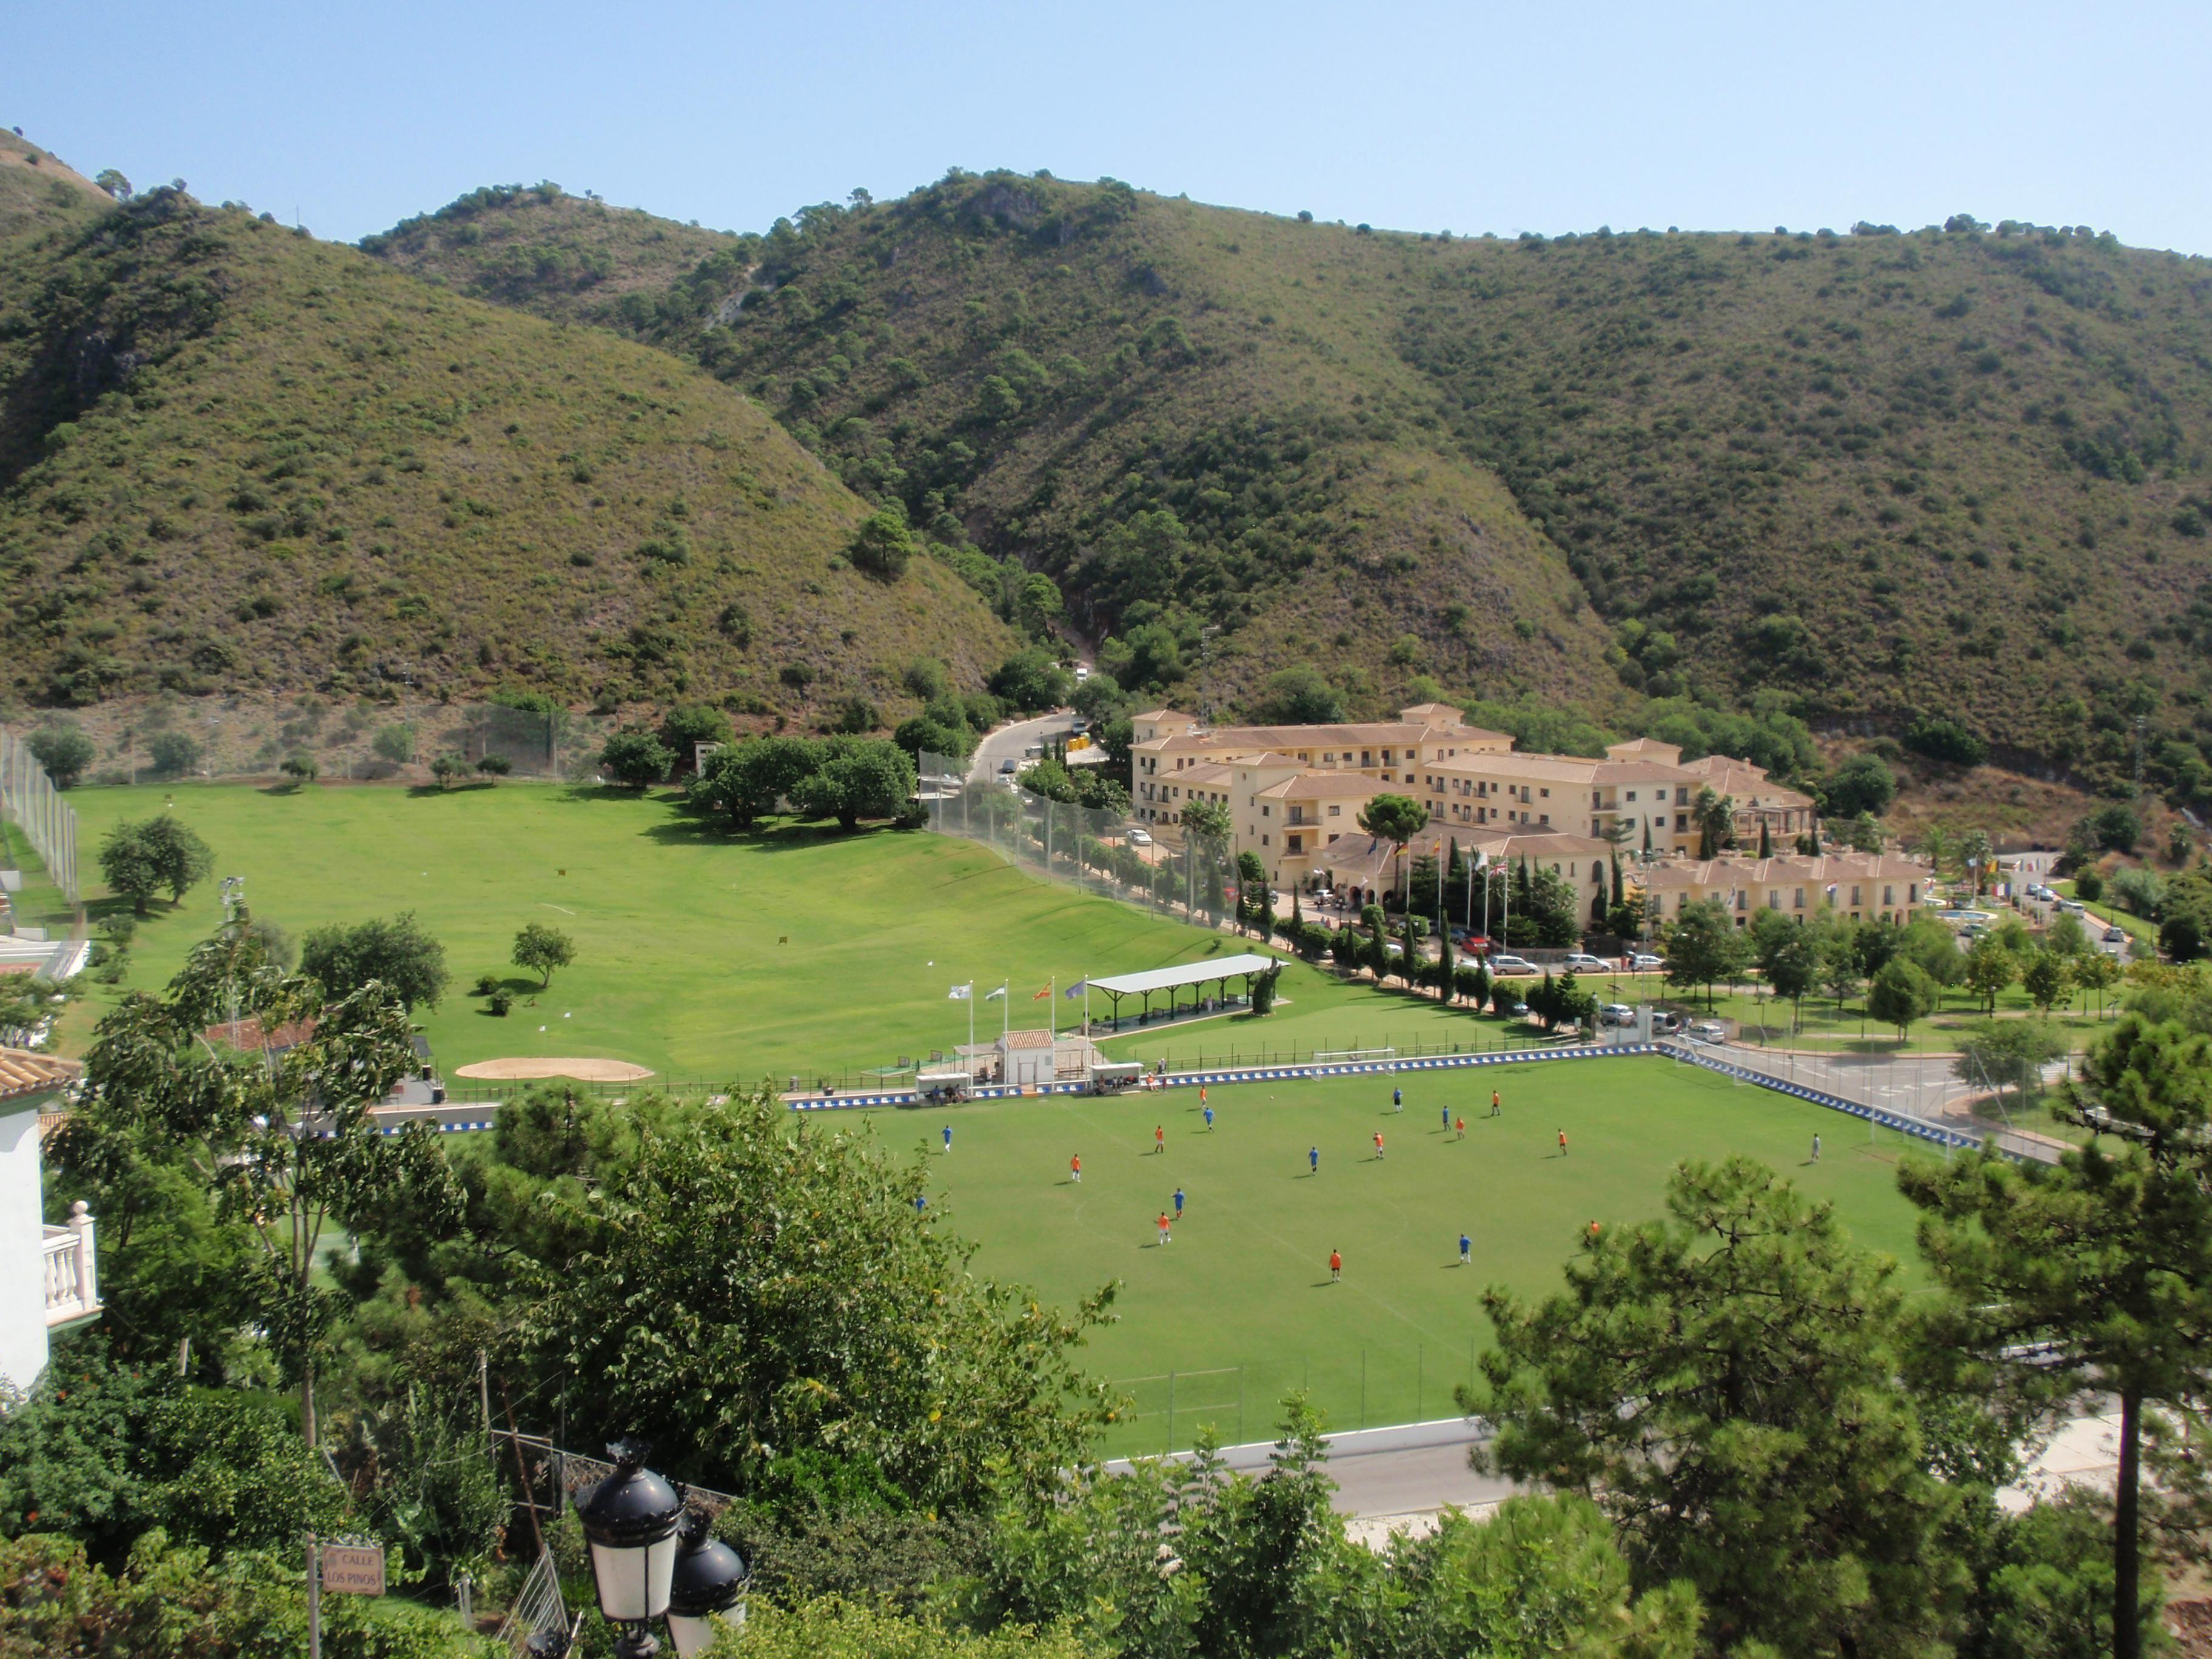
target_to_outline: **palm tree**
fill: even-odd
[[[1978,901],[1981,896],[1984,878],[1994,857],[1993,843],[1984,830],[1976,829],[1969,833],[1961,842],[1960,854],[1961,861],[1971,870],[1974,896]]]
[[[1921,849],[1929,860],[1932,874],[1940,878],[1951,849],[1948,837],[1939,826],[1931,826],[1922,838]]]

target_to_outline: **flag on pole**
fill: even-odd
[[[1074,999],[1085,993],[1088,988],[1088,981],[1079,981],[1066,989],[1064,995],[1070,1000]]]
[[[1006,993],[1006,985],[1003,984],[988,993],[983,1000],[987,1000],[1005,999]]]
[[[973,1000],[973,982],[952,987],[948,993],[948,1000]]]
[[[1048,1000],[1051,994],[1050,986],[1033,994],[1032,1000]]]

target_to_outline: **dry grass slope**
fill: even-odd
[[[864,507],[754,404],[690,366],[618,338],[488,307],[252,216],[161,190],[90,217],[60,214],[0,276],[0,639],[9,690],[28,701],[69,703],[152,690],[319,689],[338,694],[455,695],[515,685],[607,704],[711,697],[809,722],[844,696],[896,699],[898,672],[918,654],[942,656],[969,685],[1012,647],[1009,635],[950,569],[921,560],[895,584],[863,577],[842,556]]]

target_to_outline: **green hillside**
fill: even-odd
[[[1572,693],[1632,724],[1637,695],[1690,694],[1735,705],[1775,688],[1817,725],[1901,732],[1920,715],[1954,718],[2003,750],[2106,777],[2129,768],[2140,714],[2152,780],[2201,802],[2212,781],[2197,744],[2212,724],[2200,596],[2212,559],[2212,267],[2078,231],[1954,220],[1954,231],[1475,238],[1384,234],[1207,207],[1103,184],[957,173],[894,204],[824,204],[718,251],[650,305],[638,289],[614,319],[750,389],[865,495],[899,499],[928,533],[1054,574],[1078,625],[1094,636],[1164,623],[1196,683],[1181,695],[1236,703],[1285,661],[1316,659],[1367,708],[1428,679],[1464,691]],[[526,242],[557,234],[554,204],[522,196],[501,205]],[[466,283],[472,250],[452,250],[447,280]]]
[[[119,205],[54,200],[44,222],[20,221],[0,282],[0,684],[24,702],[75,704],[142,692],[294,690],[445,696],[518,686],[610,708],[688,696],[812,724],[848,696],[896,701],[901,671],[918,655],[940,656],[970,686],[1013,642],[952,568],[925,558],[890,582],[861,574],[842,556],[866,508],[755,404],[693,367],[597,330],[563,326],[467,300],[233,207],[209,209],[167,187]],[[0,212],[20,198],[29,167],[0,167]]]
[[[558,320],[631,327],[649,317],[661,294],[712,257],[729,251],[742,240],[731,234],[683,225],[637,210],[611,206],[594,197],[571,197],[552,183],[479,188],[431,214],[419,216],[360,244],[363,250],[398,267],[487,301],[520,306]]]

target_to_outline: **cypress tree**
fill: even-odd
[[[1760,822],[1759,856],[1764,861],[1772,856],[1771,834],[1768,821],[1762,816]]]
[[[1449,1003],[1453,995],[1455,967],[1450,943],[1449,924],[1440,925],[1438,932],[1439,947],[1436,980],[1441,1003]],[[1456,860],[1456,848],[1455,845],[1453,855]]]

